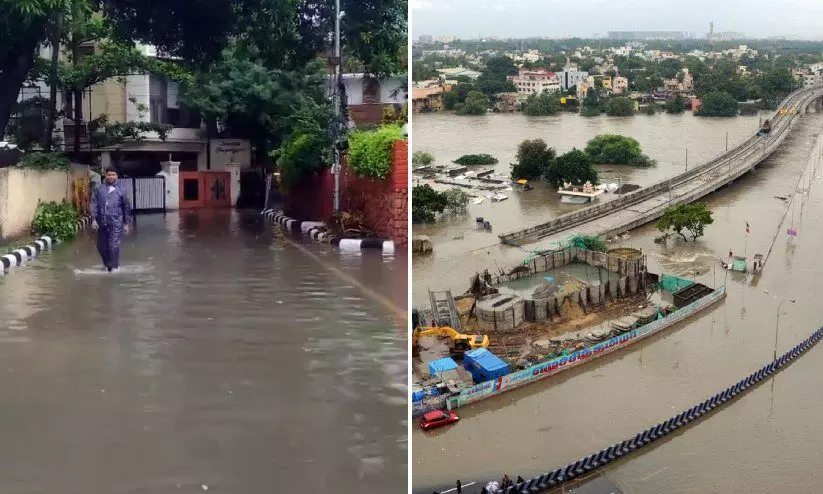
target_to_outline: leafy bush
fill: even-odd
[[[594,164],[620,164],[646,166],[654,165],[654,161],[649,159],[646,155],[642,154],[639,142],[632,138],[620,135],[612,134],[603,134],[595,137],[588,142],[585,150]]]
[[[581,116],[588,117],[601,116],[601,111],[598,105],[592,105],[584,104],[581,110]]]
[[[65,241],[74,237],[76,233],[75,230],[79,216],[77,212],[72,205],[65,202],[59,203],[53,201],[47,203],[39,202],[37,207],[32,225],[32,232],[37,236],[47,235],[60,240]]]
[[[647,115],[655,115],[657,111],[657,106],[653,103],[648,105],[643,108],[642,112]]]
[[[486,95],[479,91],[470,91],[466,97],[465,102],[455,104],[454,108],[459,115],[483,115],[487,112],[488,106],[488,99]]]
[[[447,204],[444,212],[451,214],[458,214],[465,213],[469,202],[472,196],[466,192],[459,188],[453,188],[443,193],[446,195]]]
[[[526,116],[546,116],[556,114],[561,108],[561,104],[559,98],[559,93],[545,90],[538,95],[534,93],[529,95],[524,104],[522,111]]]
[[[490,165],[498,163],[498,159],[491,155],[482,153],[484,154],[474,154],[464,155],[453,161],[454,163],[465,166],[474,165]]]
[[[427,166],[433,162],[435,158],[432,154],[422,151],[417,151],[413,153],[412,160],[413,165],[423,166]]]
[[[518,162],[511,164],[511,176],[512,180],[526,179],[531,180],[542,178],[547,175],[556,156],[554,148],[549,148],[543,139],[536,139],[534,140],[526,140],[520,143],[518,147],[517,158]]]
[[[629,98],[623,97],[616,97],[609,100],[607,104],[606,111],[607,115],[612,116],[632,116],[634,113],[634,101]]]
[[[19,168],[33,169],[38,170],[70,170],[70,160],[66,157],[60,154],[54,153],[49,153],[35,152],[23,156],[21,161],[18,165]]]
[[[575,148],[570,151],[558,157],[552,162],[548,171],[546,177],[552,185],[558,187],[562,186],[564,182],[568,182],[574,185],[582,185],[588,181],[595,185],[598,183],[598,175],[596,170],[592,166],[589,156],[582,151]]]
[[[412,194],[412,223],[431,222],[435,221],[435,213],[442,213],[449,204],[448,196],[445,193],[437,192],[430,185],[426,184],[413,187]]]
[[[291,130],[278,149],[271,152],[270,156],[280,169],[283,186],[287,191],[301,179],[328,167],[333,159],[331,150],[332,140],[327,130],[328,122],[333,118],[331,106],[315,104],[307,101],[302,108],[291,115],[287,122]]]
[[[371,132],[354,131],[349,137],[350,149],[349,147],[348,163],[357,176],[365,178],[382,179],[386,178],[391,171],[392,163],[392,151],[394,143],[404,138],[402,128],[396,125],[388,125]]]
[[[739,106],[737,100],[729,94],[724,92],[712,92],[704,95],[701,99],[701,103],[696,113],[697,116],[718,117],[732,117],[738,115]]]
[[[684,99],[679,95],[673,99],[666,102],[665,107],[667,113],[674,114],[684,113]]]

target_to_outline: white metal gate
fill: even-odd
[[[165,212],[166,208],[166,196],[165,177],[161,176],[153,177],[139,177],[135,178],[125,177],[120,179],[124,186],[133,209],[136,212]]]

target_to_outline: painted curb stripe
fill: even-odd
[[[285,216],[283,213],[269,209],[261,211],[261,214],[273,223],[275,223],[290,231],[297,233],[302,233],[316,241],[324,241],[330,238],[329,233],[321,230],[327,226],[323,222],[309,221],[301,221]],[[394,242],[390,240],[382,239],[343,239],[331,238],[330,241],[331,245],[341,248],[341,250],[352,251],[367,249],[377,249],[381,250],[385,253],[394,253],[395,249]]]
[[[33,259],[43,252],[50,249],[59,242],[55,239],[48,236],[43,236],[34,240],[31,244],[23,246],[0,257],[0,276],[4,275],[6,272],[12,268],[24,265],[29,259]],[[85,229],[91,222],[91,218],[85,217],[79,220],[75,226],[75,231],[78,232]]]

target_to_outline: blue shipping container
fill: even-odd
[[[479,383],[499,378],[509,373],[509,368],[508,364],[495,355],[484,348],[480,348],[465,353],[464,360],[464,366],[467,371],[471,373],[474,382]]]

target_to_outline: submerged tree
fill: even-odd
[[[517,163],[511,163],[511,176],[512,180],[526,179],[531,180],[543,178],[547,175],[556,156],[555,150],[547,146],[546,142],[541,139],[527,140],[520,143],[517,154]]]
[[[688,241],[686,234],[682,232],[685,230],[691,235],[693,241],[704,235],[704,227],[713,223],[712,212],[707,207],[707,203],[693,203],[691,204],[681,204],[674,206],[668,207],[658,221],[657,228],[664,235],[661,237],[663,241],[670,235],[675,234],[679,235],[686,241]]]

